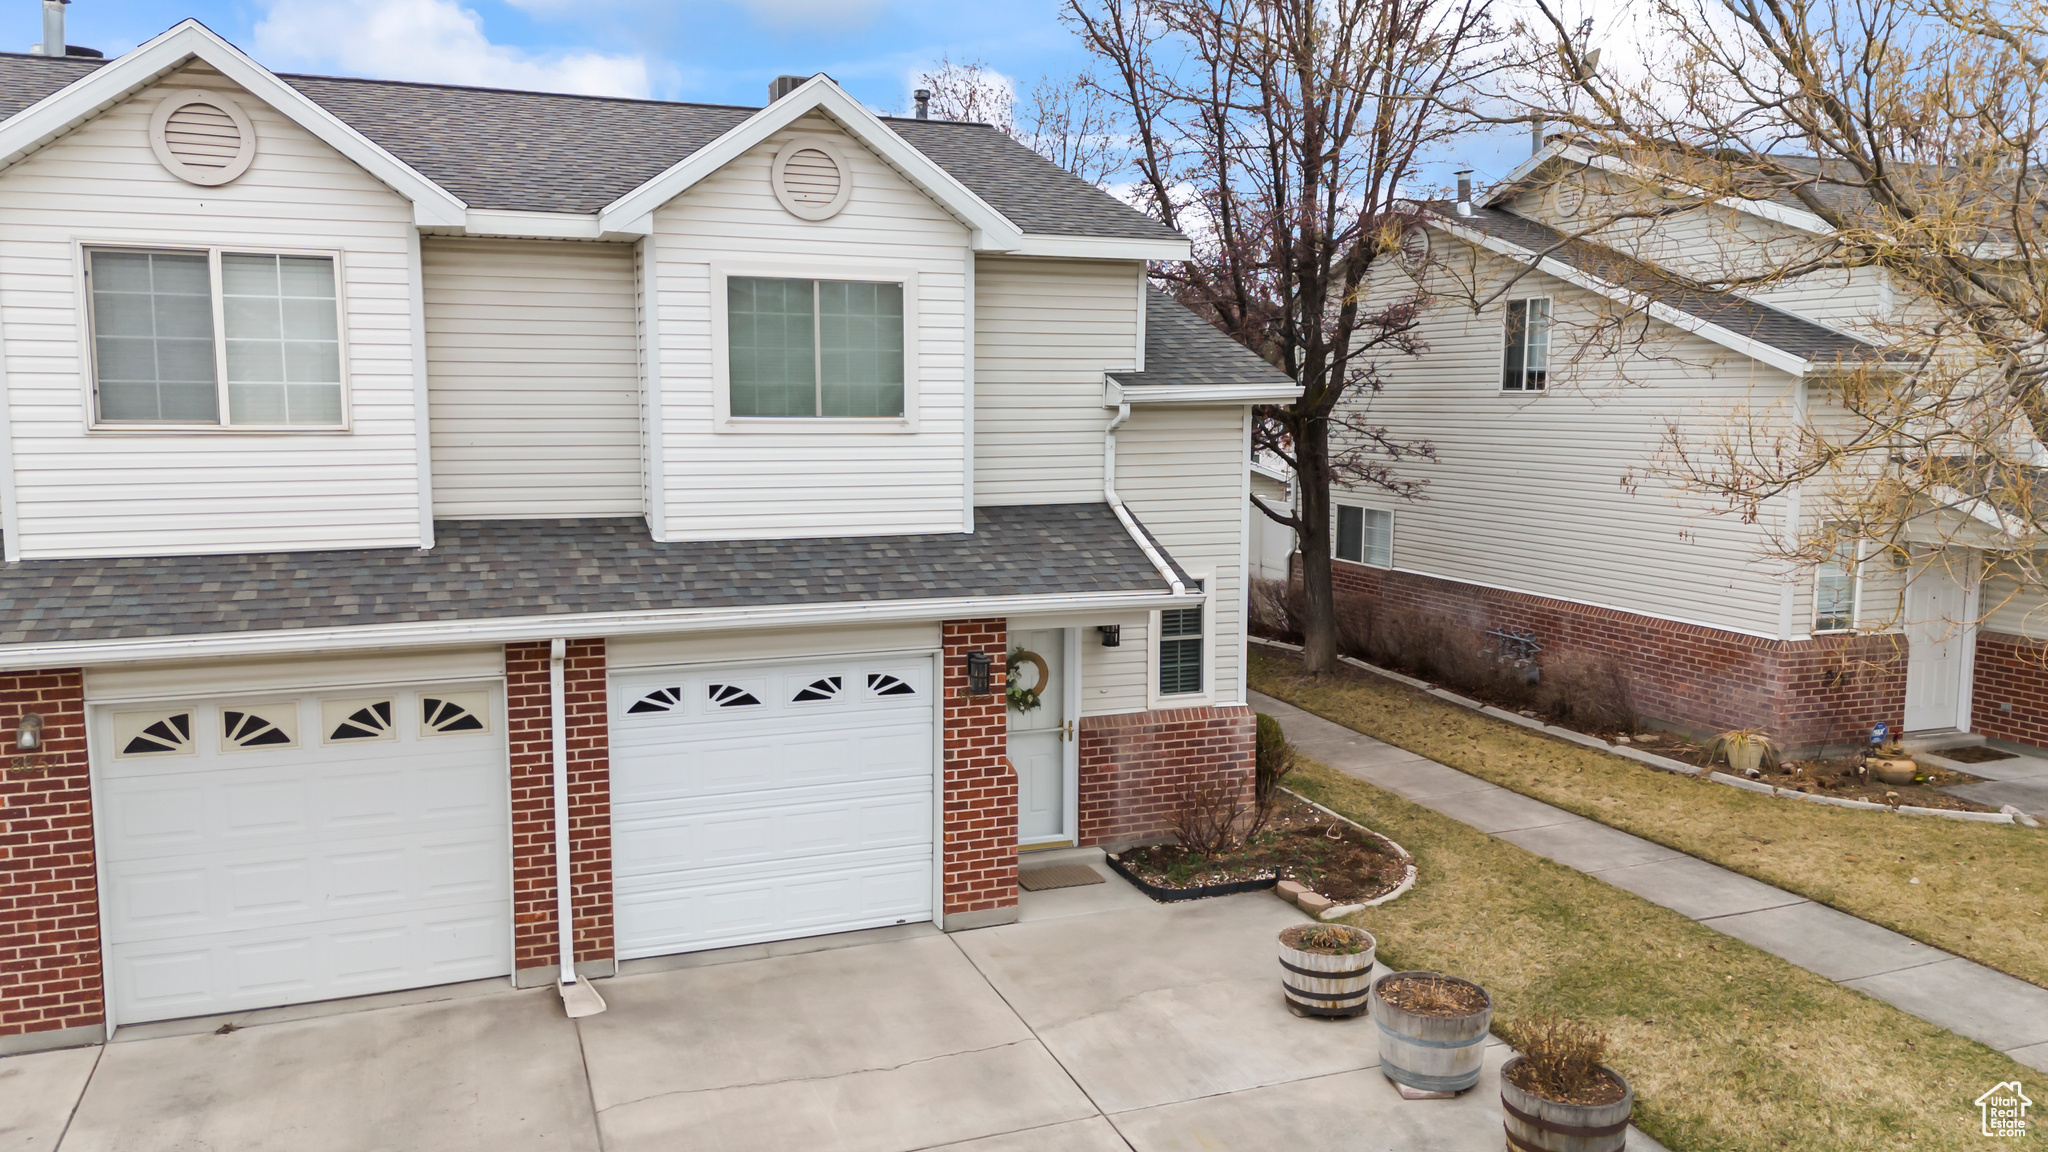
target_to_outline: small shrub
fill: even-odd
[[[1534,691],[1536,707],[1554,722],[1591,731],[1613,731],[1633,735],[1640,723],[1628,677],[1615,659],[1571,650],[1560,654],[1543,665],[1541,681]]]
[[[1601,1067],[1607,1057],[1608,1037],[1587,1025],[1554,1015],[1540,1014],[1516,1020],[1502,1029],[1503,1037],[1526,1058],[1515,1078],[1518,1087],[1550,1100],[1573,1102],[1599,1095],[1614,1082]]]
[[[1255,758],[1255,800],[1262,809],[1271,805],[1280,783],[1295,768],[1295,751],[1285,737],[1282,727],[1272,716],[1261,713],[1256,715]]]
[[[1408,611],[1383,613],[1376,619],[1364,647],[1371,662],[1409,673],[1451,689],[1483,697],[1500,704],[1518,706],[1529,701],[1532,690],[1523,668],[1499,660],[1482,633],[1437,617]]]
[[[1250,591],[1250,630],[1256,635],[1298,643],[1301,636],[1300,592],[1287,581],[1276,579],[1254,579]]]
[[[1246,812],[1241,777],[1218,770],[1192,782],[1183,792],[1170,818],[1170,825],[1180,844],[1193,854],[1208,857],[1227,853],[1241,842],[1239,827]]]

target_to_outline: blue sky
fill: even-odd
[[[915,76],[943,58],[982,62],[1028,91],[1043,75],[1068,75],[1088,63],[1077,37],[1059,21],[1059,0],[523,0],[76,0],[70,5],[68,41],[118,55],[186,17],[196,17],[274,70],[759,105],[774,74],[827,72],[867,105],[883,112],[907,110]],[[1475,138],[1430,166],[1430,180],[1448,183],[1450,170],[1470,163],[1485,178],[1503,173],[1527,152],[1525,144]],[[0,49],[22,51],[40,38],[40,9],[34,0],[3,0],[0,11]]]

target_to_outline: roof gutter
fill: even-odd
[[[1285,403],[1298,399],[1302,391],[1301,386],[1290,381],[1285,384],[1263,385],[1153,385],[1121,386],[1125,402],[1140,404],[1178,403]]]
[[[1171,586],[1174,596],[1186,595],[1186,589],[1178,575],[1137,524],[1115,490],[1114,483],[1116,459],[1115,430],[1130,418],[1130,404],[1120,389],[1112,383],[1105,400],[1116,404],[1117,413],[1104,430],[1104,467],[1103,490],[1105,499],[1127,532],[1159,574]]]
[[[1199,590],[1189,592],[1175,580],[1172,590],[1134,591],[772,605],[755,608],[710,608],[512,617],[492,619],[68,642],[0,646],[0,670],[96,666],[136,661],[252,658],[356,652],[435,646],[549,641],[565,634],[608,637],[961,618],[1066,611],[1136,611],[1197,605],[1207,597]],[[1157,553],[1148,543],[1140,542],[1150,561]]]

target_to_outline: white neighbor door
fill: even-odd
[[[612,684],[611,758],[616,928],[620,958],[633,958],[933,919],[936,709],[929,656],[683,668],[618,674]]]
[[[1007,752],[1018,774],[1018,820],[1020,844],[1073,842],[1073,780],[1075,733],[1069,709],[1070,679],[1068,670],[1069,630],[1054,628],[1010,632],[1010,649],[1034,653],[1043,659],[1048,677],[1040,684],[1037,664],[1021,660],[1007,671],[1020,685],[1040,691],[1040,706],[1029,711],[1008,710]]]
[[[1905,597],[1905,634],[1909,645],[1904,727],[1908,732],[1966,728],[1968,695],[1973,670],[1975,639],[1973,591],[1966,583],[1974,553],[1956,552],[1945,563],[1940,555],[1928,559],[1910,575]]]
[[[227,1012],[505,975],[511,971],[509,792],[496,689],[475,686],[340,690],[326,695],[249,695],[228,699],[96,706],[92,716],[108,991],[115,1024]]]

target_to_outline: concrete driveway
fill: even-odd
[[[1379,1072],[1371,1022],[1297,1020],[1281,1004],[1272,937],[1300,915],[1265,893],[1158,906],[1096,865],[1108,884],[1026,895],[1018,924],[947,936],[925,925],[631,963],[601,986],[611,1011],[576,1023],[564,1019],[552,990],[510,991],[497,982],[356,1002],[247,1014],[225,1035],[215,1020],[124,1031],[108,1046],[0,1059],[0,1152],[289,1149],[293,1152],[474,1149],[478,1152],[944,1148],[1052,1152],[1242,1148],[1478,1151],[1502,1146],[1496,1071],[1507,1052],[1495,1044],[1480,1087],[1453,1101],[1403,1102]]]

